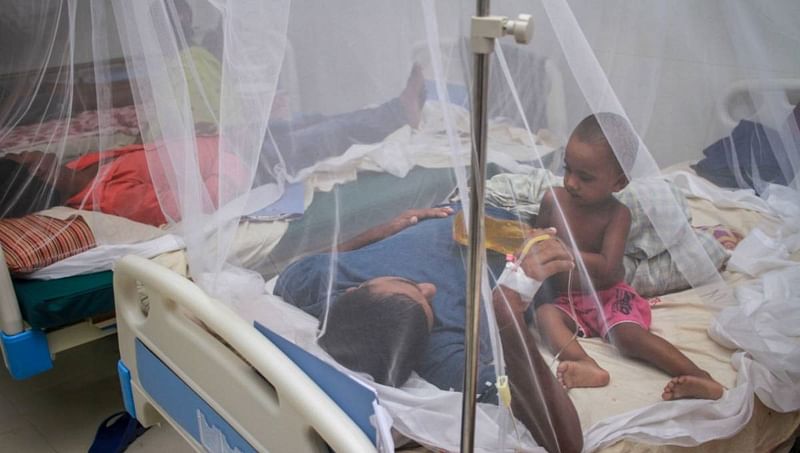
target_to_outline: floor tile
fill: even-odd
[[[0,395],[0,434],[2,434],[21,428],[30,426],[26,420],[22,416],[14,405],[6,398]]]
[[[62,352],[56,356],[53,370],[23,381],[17,381],[11,378],[4,366],[0,368],[0,453],[34,452],[85,453],[91,444],[100,423],[109,416],[124,409],[115,365],[119,359],[116,336],[111,336]],[[129,451],[179,453],[193,450],[170,426],[150,429]]]
[[[154,453],[168,451],[171,453],[190,453],[194,451],[184,439],[168,424],[164,424],[154,426],[134,442],[125,452],[131,453],[135,452],[140,453]]]
[[[0,453],[17,453],[21,452],[42,453],[57,453],[40,434],[34,428],[26,428],[8,432],[0,435]]]

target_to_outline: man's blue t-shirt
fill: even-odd
[[[339,253],[335,264],[336,270],[330,297],[331,303],[348,288],[353,287],[373,278],[388,276],[402,277],[418,283],[433,283],[437,289],[432,305],[435,319],[426,353],[415,371],[423,378],[442,389],[460,391],[463,387],[467,249],[453,241],[452,234],[453,216],[425,220],[390,237],[357,250]],[[324,315],[327,301],[331,259],[329,253],[304,258],[289,266],[280,276],[276,284],[274,293],[319,319]],[[482,400],[493,400],[495,375],[484,313],[481,309],[480,344],[478,390]],[[494,275],[498,275],[504,264],[503,257],[490,251],[488,263]],[[508,217],[508,212],[491,209],[490,215]]]

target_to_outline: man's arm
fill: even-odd
[[[500,284],[493,293],[493,305],[499,328],[511,391],[511,407],[514,414],[529,430],[539,444],[551,452],[580,452],[583,445],[582,433],[577,413],[571,401],[550,370],[541,355],[524,319],[524,314],[531,302],[522,299],[518,293]],[[574,266],[571,256],[561,242],[555,239],[544,241],[534,246],[527,256],[520,258],[521,267],[529,277],[541,281],[556,273],[568,271]],[[546,233],[556,234],[551,230]]]
[[[405,88],[400,95],[378,106],[324,117],[315,116],[312,121],[287,123],[282,127],[275,127],[270,130],[271,136],[283,156],[288,172],[294,173],[325,159],[342,155],[354,144],[377,143],[407,124],[416,128],[420,120],[425,93],[424,88],[424,80],[420,66],[415,64],[412,69]],[[266,146],[271,146],[268,140]]]
[[[453,213],[453,209],[449,207],[437,207],[439,208],[413,209],[405,211],[391,221],[372,228],[360,234],[355,237],[337,245],[336,251],[341,252],[349,251],[358,249],[393,235],[411,226],[416,224],[421,220],[432,218],[441,218],[449,216]]]

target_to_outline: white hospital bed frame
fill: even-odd
[[[10,339],[16,346],[14,351],[7,351],[4,342],[0,342],[4,363],[14,379],[26,379],[52,368],[52,359],[56,354],[77,346],[108,336],[116,332],[116,322],[113,317],[96,323],[90,319],[44,333],[30,328],[23,319],[2,248],[0,246],[0,331],[6,339]]]
[[[126,408],[146,427],[166,420],[198,451],[243,451],[328,452],[327,445],[339,452],[365,452],[377,451],[371,440],[315,383],[268,339],[223,304],[210,298],[189,280],[151,261],[129,255],[118,262],[115,269],[114,284],[118,326],[121,377]],[[139,373],[140,366],[152,367],[153,362],[160,371],[173,375],[151,384],[147,381],[150,371]],[[197,415],[186,424],[186,414],[179,414],[197,396],[204,402],[189,409]],[[141,301],[141,294],[148,295],[147,308]],[[169,387],[167,380],[181,388]]]
[[[795,105],[800,103],[800,78],[780,78],[778,79],[744,79],[733,82],[728,88],[717,104],[717,114],[721,123],[729,130],[734,128],[743,117],[754,116],[763,108],[762,101],[758,96],[764,93],[778,93],[784,96],[788,105]]]

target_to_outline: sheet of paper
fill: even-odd
[[[302,216],[304,212],[304,192],[305,194],[304,184],[301,182],[287,185],[282,196],[275,202],[259,210],[248,215],[250,219],[267,221],[272,220],[280,220]]]

